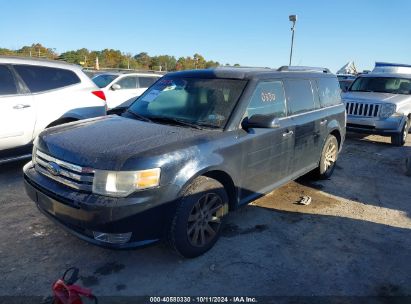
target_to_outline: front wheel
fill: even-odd
[[[223,218],[228,209],[228,196],[222,184],[215,180],[204,176],[195,179],[181,198],[169,232],[169,241],[172,247],[181,255],[188,258],[193,258],[201,255],[213,247],[219,237]]]
[[[327,138],[323,147],[321,154],[319,166],[316,170],[315,174],[317,178],[322,179],[328,179],[332,174],[335,168],[336,162],[338,157],[339,147],[336,137],[330,134]]]
[[[409,122],[408,119],[405,123],[403,128],[401,132],[393,135],[391,137],[391,143],[396,146],[403,146],[405,143],[408,135],[409,127]]]

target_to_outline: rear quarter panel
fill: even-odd
[[[34,137],[38,135],[41,131],[53,122],[59,119],[64,118],[82,119],[105,115],[105,101],[91,93],[93,91],[98,89],[91,80],[81,79],[81,83],[57,89],[34,94],[33,95],[35,107],[36,107],[37,119],[34,131]]]

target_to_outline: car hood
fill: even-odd
[[[406,102],[411,101],[411,95],[395,94],[386,93],[370,92],[355,92],[349,91],[351,92],[346,92],[342,94],[342,99],[345,101],[360,101],[376,103],[387,103],[400,104]]]
[[[119,170],[124,169],[124,164],[132,158],[143,160],[150,159],[207,141],[211,135],[218,131],[206,130],[200,130],[184,127],[145,122],[113,115],[71,123],[47,129],[40,134],[35,143],[36,147],[42,151],[58,159],[82,166],[107,170]]]

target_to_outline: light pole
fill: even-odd
[[[291,29],[292,33],[291,46],[290,55],[289,66],[291,66],[292,60],[293,49],[294,39],[295,26],[297,19],[297,15],[290,15],[289,17],[289,21],[292,22],[292,26]]]

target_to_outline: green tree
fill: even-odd
[[[150,69],[151,63],[151,57],[146,52],[142,52],[134,56],[134,58],[140,66],[144,69]]]
[[[17,50],[17,54],[21,56],[25,56],[38,57],[52,59],[57,59],[58,57],[57,53],[51,48],[47,48],[40,44],[40,43],[36,43],[29,46],[23,46],[21,49]]]
[[[16,52],[12,50],[10,50],[6,48],[0,48],[0,55],[5,55],[9,56],[12,55],[16,55]]]

